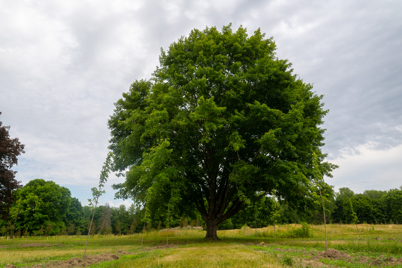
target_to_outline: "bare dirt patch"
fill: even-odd
[[[351,256],[343,252],[333,249],[329,249],[323,253],[322,256],[326,258],[342,260],[347,260],[351,258]]]
[[[302,267],[331,267],[321,262],[311,259],[302,259],[301,261]]]

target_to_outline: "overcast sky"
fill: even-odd
[[[35,178],[51,180],[67,188],[85,204],[91,196],[90,188],[97,185],[101,168],[106,156],[109,137],[107,122],[114,109],[114,104],[136,79],[150,78],[157,65],[160,48],[167,49],[169,45],[195,28],[202,29],[215,26],[219,29],[231,22],[235,30],[242,24],[251,35],[258,27],[269,37],[273,37],[277,45],[277,57],[291,60],[296,74],[306,82],[314,85],[314,91],[324,97],[325,108],[331,110],[325,118],[326,145],[322,150],[328,154],[328,160],[341,166],[327,182],[336,188],[347,187],[358,193],[368,189],[388,190],[402,186],[402,20],[400,16],[402,1],[366,1],[313,0],[245,1],[206,1],[119,0],[19,1],[0,0],[0,113],[0,122],[11,127],[11,134],[25,144],[25,154],[19,157],[17,178],[24,184]],[[123,200],[113,200],[114,192],[109,186],[122,180],[112,177],[108,182],[107,193],[101,200],[101,204],[111,200],[112,205],[122,204]]]

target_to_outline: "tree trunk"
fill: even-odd
[[[206,229],[207,233],[205,239],[210,240],[218,241],[221,240],[217,237],[217,233],[218,225],[215,221],[207,221],[206,224],[207,225]]]

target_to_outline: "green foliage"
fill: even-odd
[[[402,197],[401,190],[395,189],[388,191],[367,190],[362,194],[354,194],[349,188],[340,188],[340,192],[336,194],[335,207],[333,210],[334,222],[351,222],[350,213],[350,206],[348,203],[350,199],[354,210],[360,222],[373,223],[387,223],[391,221],[396,222],[401,222],[402,218],[402,213],[399,209],[402,205]]]
[[[301,228],[297,228],[293,230],[290,231],[288,237],[299,238],[307,238],[312,236],[310,230],[310,226],[308,223],[302,222],[301,223],[302,227]]]
[[[392,221],[391,220],[395,223],[397,223],[401,224],[402,222],[402,189],[392,189],[385,195],[382,198],[386,212],[388,216],[388,221]]]
[[[51,221],[49,221],[46,223],[45,234],[47,236],[49,236],[51,233],[53,229],[53,223],[52,225]]]
[[[283,256],[281,260],[281,263],[286,266],[293,266],[294,264],[294,260],[289,256]]]
[[[264,197],[259,200],[253,203],[248,206],[243,210],[239,212],[231,218],[231,222],[235,228],[240,228],[245,224],[246,224],[252,227],[256,227],[261,228],[270,225],[273,221],[273,216],[276,221],[280,220],[281,215],[279,215],[276,208],[279,208],[279,204],[272,198]]]
[[[74,235],[75,227],[73,223],[71,223],[68,228],[67,230],[68,234],[72,235],[73,233]]]
[[[65,222],[65,226],[71,226],[72,223],[76,229],[79,228],[85,229],[84,214],[83,208],[80,201],[76,198],[72,197],[74,198],[71,198],[71,202],[66,215]]]
[[[38,232],[37,232],[39,236],[42,236],[44,232],[43,227],[43,225],[41,225],[41,227]]]
[[[208,28],[202,31],[194,30],[185,38],[181,38],[160,55],[160,64],[150,81],[135,81],[130,88],[116,104],[116,108],[108,123],[111,131],[110,149],[115,154],[113,170],[121,172],[129,168],[125,183],[114,186],[119,190],[117,197],[132,198],[137,202],[147,204],[153,213],[166,216],[166,204],[174,197],[174,206],[183,214],[196,208],[207,225],[217,225],[274,190],[277,196],[296,204],[302,204],[310,192],[312,154],[316,153],[321,173],[328,176],[335,166],[324,161],[325,156],[320,149],[323,144],[323,129],[319,127],[326,112],[321,102],[322,96],[314,95],[311,85],[305,83],[292,73],[291,64],[286,60],[277,59],[275,55],[276,46],[272,39],[266,39],[259,29],[250,37],[242,26],[234,32],[229,24],[220,32],[215,28]]]
[[[234,226],[232,222],[232,219],[228,219],[223,222],[221,223],[220,224],[218,228],[219,230],[223,230],[234,229]]]
[[[380,199],[387,194],[387,191],[371,190],[365,190],[363,193],[363,195],[367,195],[370,199],[374,200],[378,200]]]
[[[24,230],[28,228],[28,231],[31,232],[40,230],[41,226],[50,221],[53,226],[52,234],[57,233],[65,226],[65,221],[67,213],[71,203],[71,193],[67,188],[62,187],[51,181],[46,181],[42,179],[32,180],[16,192],[16,201],[10,210],[11,218],[16,221],[16,230],[20,229]]]
[[[359,222],[357,215],[354,210],[353,207],[353,203],[352,205],[351,199],[348,199],[348,200],[344,202],[344,207],[343,212],[344,210],[345,219],[347,223],[353,223],[355,224]]]

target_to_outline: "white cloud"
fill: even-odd
[[[372,142],[359,146],[353,150],[347,149],[343,150],[344,154],[340,157],[330,160],[330,162],[339,165],[339,168],[333,172],[334,178],[327,178],[327,182],[332,185],[336,185],[337,190],[341,187],[348,187],[357,192],[374,189],[379,190],[388,190],[394,188],[399,188],[402,184],[402,167],[401,163],[402,155],[402,144],[388,149],[376,149],[379,145]]]

